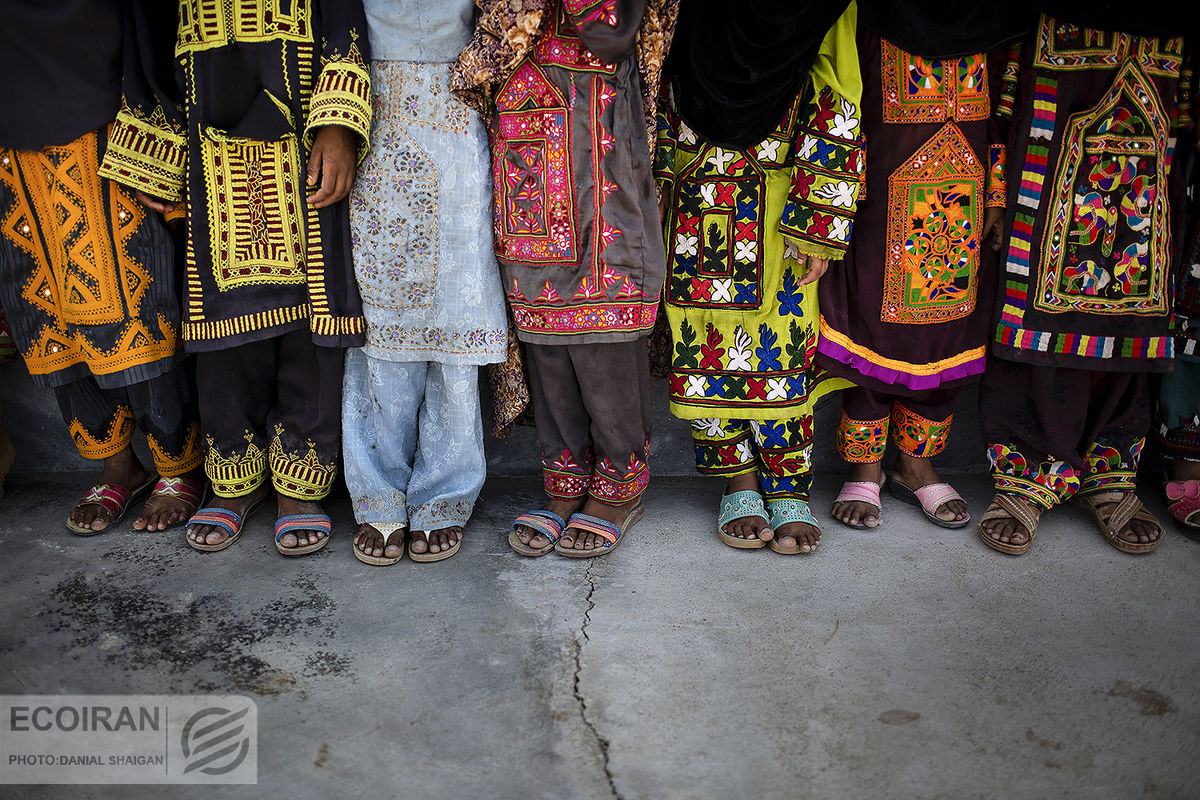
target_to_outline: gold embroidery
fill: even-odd
[[[243,436],[247,442],[247,447],[244,453],[231,453],[230,457],[225,457],[216,449],[213,437],[206,437],[208,447],[205,462],[205,469],[215,494],[221,497],[240,497],[255,491],[265,480],[267,468],[267,454],[253,443],[254,435],[247,430]]]
[[[310,440],[306,442],[308,449],[303,455],[284,452],[280,438],[285,431],[282,424],[276,424],[275,429],[276,435],[269,448],[272,482],[277,491],[286,496],[302,500],[317,501],[327,496],[337,473],[336,463],[322,464],[315,450],[315,444]]]
[[[329,125],[337,125],[348,128],[358,134],[360,142],[359,161],[365,158],[367,152],[372,111],[369,75],[356,44],[352,44],[349,52],[345,58],[336,58],[324,63],[311,96],[305,131],[305,141],[310,151],[314,140],[316,128]]]
[[[76,418],[71,420],[68,426],[69,433],[80,454],[86,459],[101,460],[113,456],[127,448],[131,442],[136,425],[131,408],[124,405],[118,405],[110,419],[107,430],[95,436]]]
[[[304,42],[312,42],[310,0],[180,0],[179,11],[180,21],[175,53],[177,57],[187,53],[224,46],[232,41],[247,42],[263,42],[285,40]]]
[[[165,477],[177,477],[192,471],[203,464],[205,457],[205,450],[199,446],[200,431],[199,424],[193,420],[188,428],[183,445],[178,454],[168,453],[158,442],[153,434],[147,434],[147,442],[159,475]]]
[[[99,174],[125,185],[134,187],[157,197],[178,201],[183,200],[186,171],[187,144],[185,136],[170,127],[161,108],[157,108],[148,116],[137,112],[122,104],[111,134]]]

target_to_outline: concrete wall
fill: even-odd
[[[70,441],[52,393],[35,387],[22,364],[0,364],[0,415],[18,451],[14,471],[48,471],[94,469],[93,463],[81,458]],[[693,475],[693,453],[688,425],[668,414],[666,381],[655,380],[654,428],[651,449],[651,466],[656,475]],[[961,474],[983,471],[986,465],[983,447],[978,430],[976,392],[973,385],[965,392],[959,406],[949,448],[935,462],[945,474]],[[503,441],[485,436],[490,474],[507,476],[533,474],[538,470],[539,456],[536,435],[531,427],[518,427],[511,437]],[[821,472],[843,472],[846,468],[833,450],[833,432],[838,422],[838,395],[833,395],[824,401],[817,413],[817,443],[814,455],[815,468]],[[144,442],[138,442],[144,454]]]

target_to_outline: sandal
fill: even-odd
[[[1097,502],[1093,494],[1072,497],[1071,504],[1095,523],[1110,544],[1123,552],[1134,554],[1148,553],[1156,548],[1161,542],[1165,532],[1162,526],[1154,516],[1144,505],[1134,490],[1128,490],[1120,500]],[[1158,532],[1158,536],[1150,542],[1130,542],[1120,537],[1120,533],[1130,522],[1135,521],[1152,523]]]
[[[761,494],[754,490],[741,490],[721,497],[717,526],[718,533],[722,542],[731,547],[742,549],[760,549],[768,543],[762,538],[747,539],[728,534],[723,530],[723,526],[736,519],[747,517],[758,517],[764,520],[770,528],[770,520]]]
[[[275,524],[275,543],[278,551],[282,554],[288,556],[301,556],[315,552],[325,547],[329,542],[332,524],[329,516],[322,513],[309,513],[305,514],[290,515],[278,518]],[[325,535],[316,542],[301,546],[291,547],[285,547],[280,542],[282,536],[290,532],[307,530],[312,531],[322,531]]]
[[[546,554],[553,550],[567,524],[561,516],[553,512],[542,509],[535,509],[518,516],[514,521],[508,539],[511,548],[520,555],[530,557],[538,557]],[[533,547],[526,543],[522,542],[515,529],[521,526],[529,528],[549,538],[549,543],[539,548]]]
[[[978,524],[980,536],[984,543],[993,549],[1011,555],[1021,555],[1028,551],[1034,541],[1042,509],[1016,495],[1001,493],[996,493]],[[989,534],[984,527],[984,524],[997,519],[1012,519],[1023,525],[1028,533],[1028,540],[1021,544],[1015,544],[1003,542]]]
[[[217,507],[201,508],[187,521],[186,525],[208,525],[224,529],[229,535],[226,539],[216,544],[198,543],[185,535],[186,543],[196,550],[204,552],[217,552],[230,546],[239,538],[250,517],[266,503],[266,496],[264,492],[259,498],[251,502],[241,515],[231,510]]]
[[[428,548],[425,553],[417,553],[412,550],[412,543],[411,536],[408,548],[408,552],[409,558],[415,562],[427,563],[440,561],[448,558],[454,555],[459,549],[463,540],[463,532],[460,526],[449,526],[452,527],[460,527],[460,532],[458,540],[448,549],[435,553],[429,552]],[[429,537],[429,531],[415,531],[412,536],[419,534],[423,535],[428,547]]]
[[[555,551],[561,555],[571,558],[588,558],[606,554],[615,549],[625,534],[644,514],[644,504],[638,503],[628,514],[620,525],[589,515],[581,513],[572,514],[568,521],[567,528],[593,533],[605,540],[602,546],[586,550],[564,547],[559,540],[555,545]]]
[[[382,566],[394,565],[403,559],[405,545],[402,538],[400,555],[393,557],[369,555],[361,551],[359,547],[352,542],[352,549],[355,557],[361,562],[369,565]],[[371,523],[363,523],[372,525],[383,536],[384,548],[386,549],[388,539],[396,532],[406,529],[407,525],[396,523],[389,523],[383,526],[390,529],[386,534],[378,525]]]
[[[1175,523],[1177,528],[1187,533],[1194,535],[1200,530],[1200,480],[1194,480],[1166,481],[1164,488],[1168,503],[1167,508]]]
[[[862,502],[875,508],[878,521],[875,526],[870,526],[864,523],[854,524],[843,522],[834,515],[831,508],[831,515],[845,526],[860,530],[866,530],[876,528],[882,521],[882,507],[880,494],[883,486],[887,481],[886,476],[880,484],[870,481],[848,481],[843,484],[839,493],[835,499],[834,503],[845,502]]]
[[[200,479],[185,476],[171,477],[160,476],[151,492],[147,502],[157,497],[165,497],[179,500],[188,506],[188,511],[185,515],[185,520],[196,514],[204,498],[205,488],[204,482]],[[184,523],[184,519],[163,529],[168,530]],[[138,532],[151,532],[144,529]]]
[[[890,492],[893,497],[908,504],[919,506],[928,520],[941,527],[949,529],[958,529],[967,525],[971,520],[969,513],[965,519],[957,521],[942,519],[936,515],[937,509],[949,502],[956,500],[966,502],[948,483],[932,483],[914,490],[893,477],[890,482]]]
[[[809,524],[817,530],[819,536],[821,531],[806,502],[794,499],[768,500],[770,511],[769,526],[776,531],[783,525],[796,522]],[[787,555],[798,554],[810,554],[816,550],[816,544],[810,546],[808,551],[803,550],[800,544],[785,546],[779,543],[777,538],[766,543],[774,552]]]
[[[107,531],[119,522],[127,513],[131,503],[147,493],[155,484],[155,478],[150,476],[144,484],[133,489],[116,484],[98,484],[93,486],[90,491],[75,504],[72,511],[86,505],[98,505],[109,514],[109,524],[99,530],[76,523],[68,516],[66,523],[67,529],[78,536],[93,536]]]

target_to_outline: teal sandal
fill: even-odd
[[[781,499],[767,501],[770,512],[769,524],[772,529],[777,532],[781,526],[791,523],[806,523],[816,528],[819,536],[820,529],[807,503],[803,501],[794,499]],[[814,543],[808,551],[802,550],[800,545],[786,546],[778,544],[778,536],[768,543],[772,550],[778,553],[790,555],[795,554],[810,554],[815,551],[817,543]]]
[[[717,523],[717,528],[721,541],[731,547],[742,549],[760,549],[767,544],[766,540],[759,538],[747,539],[728,534],[723,530],[723,526],[736,519],[747,517],[760,517],[771,527],[770,519],[761,494],[754,490],[741,490],[722,496]]]

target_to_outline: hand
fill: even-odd
[[[167,201],[147,194],[141,190],[137,190],[136,193],[137,198],[143,205],[152,210],[165,214],[172,212],[177,208],[177,203]]]
[[[813,256],[806,254],[801,254],[798,262],[802,264],[807,264],[807,272],[798,280],[798,286],[802,287],[814,283],[827,271],[831,259]]]
[[[339,126],[324,126],[317,130],[311,156],[307,168],[307,184],[311,187],[318,186],[318,179],[320,188],[308,198],[308,203],[318,209],[337,203],[349,194],[355,177],[357,157],[356,134],[349,129]]]
[[[1000,207],[988,207],[985,211],[985,216],[982,237],[984,241],[990,242],[992,249],[998,252],[1001,248],[1005,215],[1005,209]]]

